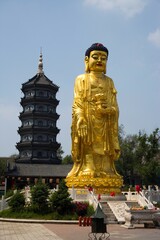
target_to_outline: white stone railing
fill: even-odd
[[[3,194],[2,197],[0,201],[0,211],[2,211],[7,208],[8,208],[8,201],[9,201],[11,197],[5,198]]]
[[[154,190],[150,189],[148,190],[142,190],[143,193],[148,200],[153,203],[154,202],[160,202],[160,190]]]
[[[155,202],[160,202],[160,191],[158,190],[154,190],[148,189],[150,190],[143,190],[138,193],[135,191],[123,191],[122,194],[126,196],[127,201],[137,201],[141,206],[145,206],[151,203],[152,204],[157,203]]]
[[[144,207],[145,206],[149,207],[148,206],[152,204],[145,196],[143,192],[144,191],[138,193],[140,194],[137,194],[137,200],[141,207],[142,205]]]
[[[122,194],[125,195],[127,201],[137,201],[137,192],[136,191],[132,191],[128,190],[130,191],[123,191]]]
[[[73,189],[69,189],[69,191],[70,195],[74,202],[75,201],[88,201],[89,203],[89,204],[93,205],[94,209],[96,209],[99,202],[98,203],[98,198],[97,200],[95,193],[94,195],[94,191],[90,191],[86,188],[87,189],[74,189],[74,187],[71,188]]]
[[[102,207],[98,200],[94,194],[94,192],[92,191],[88,191],[88,198],[89,204],[93,206],[94,209],[96,209],[98,205],[99,202],[101,209]]]

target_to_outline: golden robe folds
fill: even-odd
[[[86,63],[86,67],[89,71],[77,77],[75,82],[74,93],[74,100],[72,110],[72,125],[71,129],[72,145],[72,156],[74,164],[72,169],[68,175],[66,181],[68,186],[71,187],[83,188],[86,186],[91,186],[99,193],[105,193],[113,191],[120,192],[120,188],[122,185],[122,178],[116,171],[114,161],[118,159],[120,152],[118,137],[118,121],[119,111],[116,96],[116,90],[112,79],[108,77],[104,74],[105,70],[103,63],[106,65],[107,57],[103,59],[104,51],[95,50],[90,53],[89,57],[85,59]]]

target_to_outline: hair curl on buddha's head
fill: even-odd
[[[95,50],[102,51],[106,53],[107,54],[107,58],[108,58],[109,52],[108,50],[103,44],[99,43],[95,43],[91,45],[91,47],[86,50],[85,55],[85,72],[88,73],[90,72],[88,61],[89,57],[90,57],[90,53]],[[104,75],[106,72],[106,68],[104,71]]]
[[[109,53],[108,49],[102,44],[100,43],[95,43],[91,45],[92,46],[88,48],[85,53],[86,54],[84,55],[89,57],[90,56],[90,52],[96,50],[103,51],[107,53],[107,57]]]

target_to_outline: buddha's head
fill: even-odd
[[[97,72],[102,73],[102,71],[105,75],[106,71],[106,65],[108,57],[109,51],[108,53],[108,49],[101,44],[99,43],[95,43],[91,45],[91,47],[86,50],[85,55],[85,72]]]

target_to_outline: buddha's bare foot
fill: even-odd
[[[98,177],[102,177],[102,178],[107,176],[107,173],[103,171],[96,171],[95,176]]]
[[[94,177],[95,176],[95,172],[94,171],[84,170],[80,172],[79,175],[80,176]]]
[[[101,177],[106,177],[108,174],[106,172],[102,171],[101,173]]]

